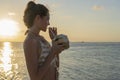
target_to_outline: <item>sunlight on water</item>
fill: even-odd
[[[62,53],[60,56],[60,76],[59,80],[120,80],[120,43],[72,43],[71,48],[63,52]],[[25,62],[24,52],[22,45],[23,47],[23,43],[9,42],[1,42],[0,45],[0,80],[30,80],[29,77],[29,76]]]
[[[18,64],[17,63],[13,63],[14,57],[14,53],[12,52],[14,52],[12,48],[12,46],[10,42],[3,42],[3,43],[0,50],[0,80],[15,80],[17,79],[13,79],[17,77],[16,74],[18,74],[18,71],[15,70],[18,69]]]
[[[4,42],[1,42],[0,45],[0,80],[29,80],[29,77],[27,76],[27,72],[24,60],[23,52],[21,43]]]
[[[5,72],[10,71],[12,67],[11,60],[11,58],[13,50],[12,51],[10,42],[4,42],[3,45],[3,50],[0,52],[2,52],[2,56],[1,60],[2,62],[2,66]]]

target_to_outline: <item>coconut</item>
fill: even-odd
[[[69,40],[67,36],[68,35],[60,34],[58,35],[56,35],[53,40],[59,45],[61,45],[65,48],[63,49],[68,49],[69,47]]]

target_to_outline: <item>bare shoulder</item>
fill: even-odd
[[[33,55],[34,53],[35,56],[35,52],[38,57],[41,53],[41,49],[42,51],[41,46],[41,45],[38,39],[37,38],[33,38],[32,36],[32,38],[28,36],[29,37],[25,37],[27,38],[25,39],[23,44],[24,52],[26,55],[26,56],[30,56],[27,54],[31,54]],[[33,54],[32,54],[32,53],[33,53]]]
[[[29,47],[33,47],[37,46],[38,43],[36,39],[32,38],[26,37],[26,39],[25,39],[23,44],[25,44],[23,46],[24,48]]]

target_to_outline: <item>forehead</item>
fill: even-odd
[[[47,13],[47,17],[50,17],[50,15],[51,14]]]
[[[50,16],[48,12],[47,15],[40,18],[49,20],[50,18]]]

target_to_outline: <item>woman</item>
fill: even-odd
[[[45,6],[41,4],[37,4],[32,1],[31,1],[27,4],[27,8],[25,9],[24,16],[24,22],[28,29],[26,33],[27,35],[27,36],[24,42],[24,50],[26,62],[27,67],[29,75],[31,80],[58,80],[58,76],[59,60],[59,53],[64,50],[63,47],[64,46],[58,45],[52,40],[54,37],[54,35],[57,35],[57,28],[49,28],[49,34],[52,41],[52,46],[50,46],[50,45],[46,39],[42,36],[38,34],[40,34],[40,31],[42,31],[46,32],[47,28],[47,27],[49,24],[49,11]]]

